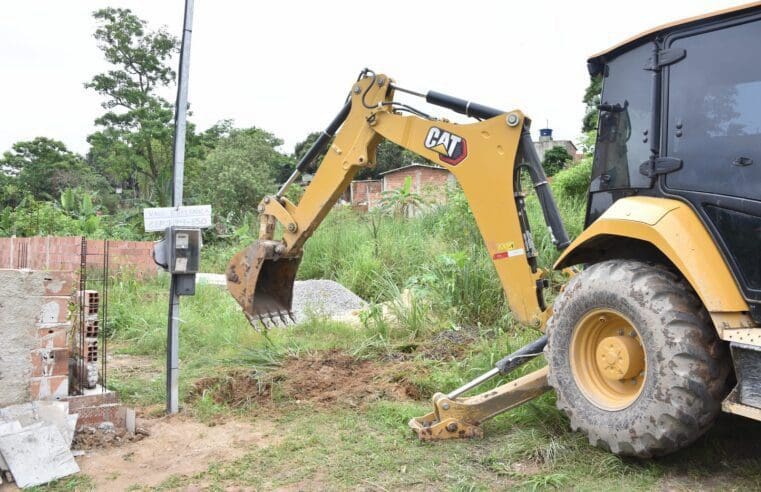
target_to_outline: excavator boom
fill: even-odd
[[[569,241],[530,136],[528,119],[519,110],[507,112],[432,91],[424,95],[398,87],[386,76],[365,69],[353,86],[342,109],[298,164],[294,173],[275,195],[265,197],[259,205],[260,221],[259,240],[234,256],[227,270],[228,288],[252,324],[285,322],[290,316],[293,284],[302,255],[303,245],[338,200],[359,170],[374,165],[377,145],[385,138],[450,171],[462,187],[502,284],[513,316],[521,323],[542,330],[551,313],[542,296],[545,286],[544,273],[537,265],[537,253],[525,211],[524,194],[520,188],[522,167],[527,169],[543,210],[545,221],[558,248],[563,249]],[[492,377],[506,374],[517,366],[508,355],[493,370],[453,393],[434,396],[434,412],[409,423],[421,439],[479,436],[481,421],[536,396],[547,389],[545,369],[486,394],[460,400],[458,396]],[[432,117],[394,99],[396,90],[425,97],[426,101],[475,118],[475,123],[459,124]],[[285,197],[285,192],[312,161],[326,149],[326,154],[297,205]],[[518,351],[521,364],[539,355],[546,340],[541,339]],[[276,238],[278,223],[283,234]]]
[[[382,139],[389,140],[452,172],[463,189],[503,285],[512,313],[520,323],[539,328],[544,324],[549,314],[543,299],[543,273],[536,265],[536,251],[524,211],[524,196],[520,189],[519,167],[527,168],[542,205],[546,221],[559,248],[565,247],[569,241],[529,135],[529,120],[518,111],[506,112],[432,91],[425,96],[428,102],[457,111],[480,120],[471,124],[456,124],[443,119],[435,119],[393,99],[396,88],[387,76],[366,71],[353,86],[349,97],[342,109],[298,164],[294,173],[275,196],[266,196],[259,205],[260,221],[259,240],[234,257],[227,270],[228,288],[251,321],[278,319],[290,313],[293,282],[304,244],[338,200],[360,169],[374,166],[376,148]],[[327,152],[297,206],[284,196],[286,189],[327,146]],[[282,225],[282,236],[275,239],[276,224]],[[414,112],[407,117],[401,112]]]

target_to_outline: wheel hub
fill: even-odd
[[[596,359],[597,367],[605,378],[612,380],[630,379],[638,375],[644,368],[644,354],[641,346],[634,337],[628,336],[613,336],[602,339],[599,343],[596,352]]]
[[[599,308],[588,313],[575,325],[570,348],[570,359],[574,380],[582,393],[593,405],[606,410],[621,410],[632,404],[642,392],[646,375],[646,356],[639,333],[631,321],[622,314],[611,309]]]

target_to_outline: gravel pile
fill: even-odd
[[[306,281],[295,281],[292,309],[296,322],[306,321],[312,315],[323,317],[340,318],[350,315],[354,311],[365,307],[367,303],[355,294],[338,283],[330,280],[304,280]]]
[[[355,294],[338,283],[330,280],[307,280],[294,282],[292,309],[296,322],[307,321],[311,315],[321,317],[327,317],[349,322],[356,318],[354,312],[365,307],[367,303]],[[214,285],[226,287],[226,280],[224,274],[198,273],[196,279],[198,283]]]

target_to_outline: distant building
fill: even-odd
[[[410,178],[412,191],[422,195],[433,203],[442,203],[446,198],[446,187],[455,182],[454,176],[444,168],[436,166],[421,164],[413,164],[399,168],[390,170],[380,174],[381,178],[373,180],[359,180],[351,182],[350,191],[350,202],[354,207],[364,210],[371,210],[379,205],[383,197],[383,192],[397,189],[402,187],[407,179]]]
[[[549,128],[543,128],[539,130],[540,134],[539,140],[535,141],[534,145],[541,161],[543,161],[545,152],[557,146],[563,147],[575,161],[581,158],[582,154],[578,152],[577,148],[573,142],[569,140],[553,140],[553,130]]]

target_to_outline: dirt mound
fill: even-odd
[[[409,363],[388,364],[382,365],[376,362],[356,358],[336,350],[295,358],[285,359],[281,366],[271,372],[261,373],[254,370],[232,370],[224,376],[200,379],[194,386],[192,394],[197,397],[209,392],[216,403],[240,407],[253,402],[265,404],[281,401],[308,402],[314,404],[328,406],[334,405],[357,406],[384,398],[395,400],[420,398],[420,390],[404,377],[413,369]]]

